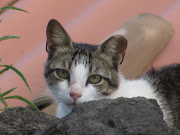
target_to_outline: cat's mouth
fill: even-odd
[[[77,100],[78,101],[76,101],[69,103],[68,104],[68,105],[73,106],[75,106],[82,103],[83,102],[81,102]]]
[[[67,105],[74,106],[78,104],[74,101],[73,103],[70,103]]]
[[[69,104],[70,105],[74,106],[77,105],[74,101],[73,103]]]

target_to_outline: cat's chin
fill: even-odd
[[[75,101],[77,102],[67,103],[67,105],[71,106],[75,106],[84,102]]]
[[[72,106],[74,106],[78,104],[74,102],[72,103],[67,104],[67,105]]]
[[[67,105],[70,106],[74,106],[78,104],[79,104],[79,102],[75,102],[71,101],[73,102],[63,102]]]

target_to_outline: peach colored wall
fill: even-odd
[[[173,5],[168,8],[168,10],[161,15],[170,22],[173,26],[175,30],[175,34],[174,34],[173,38],[170,43],[163,51],[159,56],[154,62],[152,65],[156,67],[160,67],[164,65],[167,65],[171,63],[180,63],[180,32],[180,21],[179,17],[180,13],[180,1],[178,0]]]
[[[0,0],[0,8],[5,7],[3,6],[8,6],[8,5],[13,3],[14,2],[19,1],[17,0]]]

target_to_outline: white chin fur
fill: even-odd
[[[60,103],[58,99],[58,105],[57,112],[56,116],[59,118],[65,117],[66,115],[70,113],[75,105],[74,106],[74,102],[73,99],[69,96],[67,96],[63,98],[63,101],[61,98]],[[91,85],[88,86],[88,87],[84,89],[83,94],[81,95],[84,95],[77,100],[76,101],[75,103],[78,104],[85,102],[86,102],[99,99],[97,96],[98,95],[95,88]]]

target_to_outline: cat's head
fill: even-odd
[[[104,95],[108,95],[119,88],[119,81],[118,66],[122,63],[126,48],[127,48],[127,40],[123,36],[117,35],[111,37],[98,46],[91,45],[85,44],[79,44],[72,41],[70,37],[65,30],[60,24],[57,20],[51,20],[48,24],[46,33],[47,35],[47,42],[46,49],[48,53],[48,59],[45,65],[45,70],[44,74],[48,85],[53,94],[58,102],[63,102],[67,104],[72,104],[76,103],[76,104],[84,102],[98,99]]]

